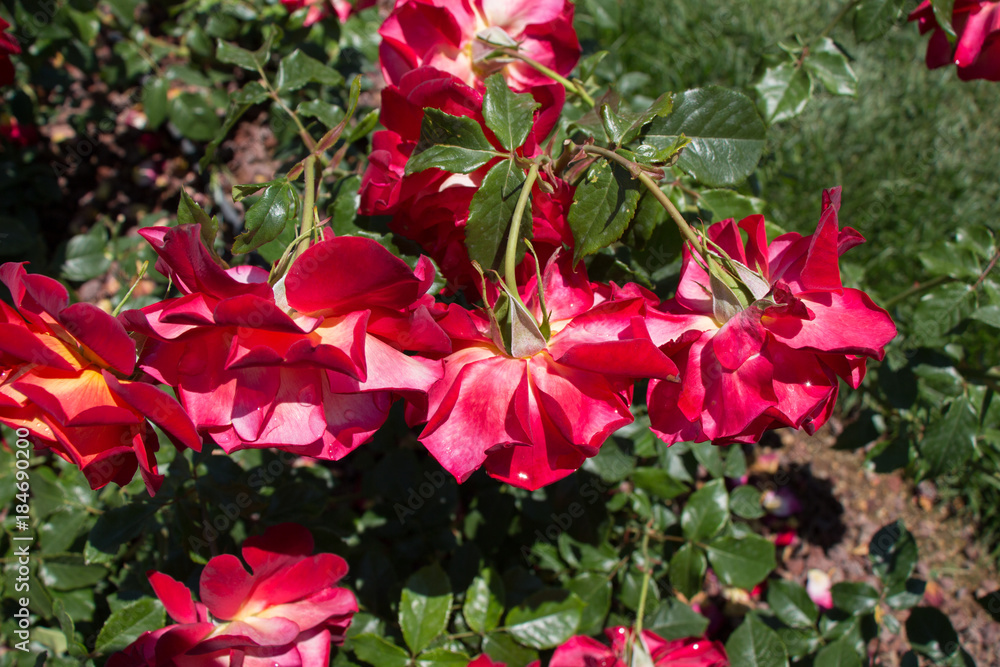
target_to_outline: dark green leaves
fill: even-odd
[[[707,545],[708,558],[719,579],[726,585],[739,587],[748,590],[761,581],[776,567],[774,544],[768,540],[755,534],[742,537],[719,537]]]
[[[466,229],[466,244],[470,258],[486,269],[498,269],[502,264],[512,217],[525,180],[525,173],[511,160],[504,160],[490,169],[471,201]],[[530,235],[532,229],[530,203],[523,212],[520,230]]]
[[[463,613],[464,618],[470,629],[481,634],[492,630],[498,626],[504,607],[504,590],[502,581],[499,575],[493,569],[485,569],[472,582],[466,592]]]
[[[803,111],[811,96],[811,83],[807,73],[794,62],[789,60],[772,67],[767,68],[762,77],[754,86],[757,93],[759,106],[765,120],[770,125],[795,117]]]
[[[482,166],[498,154],[487,139],[479,123],[470,118],[450,115],[436,109],[429,108],[424,111],[420,139],[406,166],[406,174],[412,174],[431,168],[437,168],[456,173],[468,173]]]
[[[814,627],[818,619],[819,612],[817,606],[810,598],[805,588],[795,583],[786,580],[778,579],[770,582],[768,586],[767,598],[768,604],[781,621],[793,628],[810,628]]]
[[[222,125],[215,109],[204,95],[191,92],[185,92],[180,94],[171,101],[169,114],[170,120],[182,134],[189,139],[196,141],[211,141],[221,129]]]
[[[74,236],[67,242],[65,257],[61,270],[64,277],[68,280],[82,282],[103,274],[111,267],[111,257],[108,251],[108,232],[103,224],[95,224],[88,232]]]
[[[710,186],[719,186],[739,183],[748,177],[756,167],[763,149],[766,130],[751,100],[741,93],[715,86],[686,91],[675,97],[673,111],[666,118],[654,118],[643,142],[658,149],[666,149],[682,135],[692,140],[680,155],[677,166],[689,172],[697,179]]]
[[[931,423],[925,432],[919,446],[923,461],[928,465],[932,473],[945,472],[965,463],[975,453],[975,442],[978,426],[978,420],[974,405],[964,396],[953,401],[943,415]]]
[[[159,601],[152,598],[142,598],[128,604],[112,614],[105,623],[96,640],[95,651],[102,654],[109,654],[123,649],[137,639],[143,632],[155,630],[164,626],[165,622],[164,608]]]
[[[332,68],[310,57],[298,50],[281,60],[275,85],[277,91],[294,91],[312,82],[335,86],[344,84],[343,76]]]
[[[649,629],[667,640],[671,640],[689,637],[699,637],[703,635],[708,625],[708,618],[696,612],[689,606],[676,599],[668,598],[662,602],[655,612],[646,618],[646,625]]]
[[[293,224],[299,209],[298,195],[293,186],[286,181],[278,181],[265,188],[261,196],[247,211],[245,217],[245,232],[236,238],[232,250],[235,255],[250,252],[279,237],[285,230],[287,225]]]
[[[488,77],[485,81],[486,91],[483,98],[483,117],[488,128],[493,131],[503,147],[512,152],[524,143],[532,126],[533,112],[539,105],[529,93],[515,94],[509,88],[501,72]]]
[[[635,213],[640,194],[639,185],[623,167],[603,160],[593,163],[577,189],[567,218],[575,240],[574,263],[586,256],[592,254],[618,240],[624,232]]]
[[[651,494],[664,499],[672,499],[686,492],[688,487],[674,477],[666,470],[656,467],[639,467],[632,473],[632,480],[636,487],[642,489]]]
[[[264,68],[270,57],[271,40],[269,37],[263,46],[254,52],[220,40],[217,41],[216,58],[222,62],[235,65],[244,69],[255,72]]]
[[[451,586],[447,575],[437,564],[423,568],[409,578],[403,591],[399,607],[399,620],[405,641],[414,654],[425,648],[445,630],[450,615],[452,600]]]
[[[899,19],[906,4],[905,0],[862,0],[857,7],[854,16],[854,28],[855,34],[860,41],[871,41],[883,36],[894,23]]]
[[[521,644],[538,649],[554,648],[568,639],[574,634],[580,621],[584,603],[575,595],[560,589],[547,589],[534,594],[507,614],[505,625],[509,633]]]
[[[350,644],[358,658],[370,664],[380,667],[406,667],[409,663],[409,657],[403,649],[387,640],[375,634],[365,633],[352,638]]]
[[[879,593],[871,586],[862,582],[841,582],[831,586],[831,593],[834,605],[838,608],[856,615],[864,614],[873,611],[879,600]]]
[[[917,562],[917,546],[913,537],[900,520],[880,528],[872,538],[869,545],[869,555],[874,571],[885,585],[890,585],[904,582],[912,574]]]
[[[907,636],[913,648],[936,662],[940,662],[959,652],[959,644],[958,637],[948,617],[936,608],[919,607],[912,610],[905,624]]]
[[[617,105],[605,104],[601,106],[600,111],[605,131],[611,142],[617,146],[627,144],[637,137],[643,128],[658,116],[666,116],[671,112],[673,104],[673,96],[669,93],[664,93],[646,110],[637,114],[617,109]]]
[[[671,557],[669,569],[670,582],[673,587],[687,598],[691,598],[700,591],[707,568],[707,562],[703,550],[690,543],[686,543]]]
[[[681,524],[684,535],[687,539],[700,542],[709,540],[720,532],[728,519],[729,513],[728,495],[722,479],[711,481],[690,496],[681,515]]]
[[[857,94],[857,77],[849,65],[845,55],[830,38],[824,37],[815,45],[811,47],[803,62],[804,67],[813,80],[823,85],[832,95],[853,96]]]
[[[731,664],[749,667],[781,667],[789,664],[785,647],[778,635],[753,615],[749,615],[730,637],[726,644],[726,652]]]

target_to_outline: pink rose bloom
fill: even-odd
[[[485,58],[500,44],[514,49],[565,77],[573,70],[580,56],[580,46],[572,25],[574,6],[567,0],[462,0],[455,2],[436,0],[397,0],[396,5],[379,30],[383,40],[380,46],[380,62],[385,80],[391,85],[399,85],[406,72],[422,67],[432,67],[452,74],[468,85],[482,90],[484,78],[501,70],[510,88],[516,92],[530,92],[542,106],[542,114],[551,118],[545,133],[537,136],[544,139],[560,112],[566,95],[563,87],[523,61],[511,58]]]
[[[108,667],[178,665],[264,667],[328,667],[331,642],[340,645],[358,607],[353,593],[335,585],[348,571],[346,562],[337,555],[326,553],[312,555],[314,544],[310,531],[297,524],[283,524],[267,529],[263,535],[246,539],[242,551],[244,563],[231,554],[211,558],[200,576],[200,602],[195,602],[187,586],[160,572],[149,573],[150,583],[176,625],[143,634],[132,645],[108,659]]]
[[[810,569],[807,574],[807,582],[806,587],[807,593],[811,600],[820,608],[826,610],[833,608],[832,591],[831,592],[832,585],[830,577],[826,572],[816,569]]]
[[[405,176],[405,166],[419,139],[424,108],[435,108],[452,115],[472,118],[479,123],[487,137],[499,151],[503,149],[482,118],[482,94],[447,73],[426,67],[405,74],[398,86],[390,86],[382,91],[381,120],[386,129],[374,133],[372,150],[360,189],[360,213],[364,215],[393,215],[389,226],[392,231],[416,242],[432,257],[448,280],[451,293],[476,288],[478,277],[472,268],[465,244],[465,230],[472,198],[489,170],[499,158],[468,174],[452,174],[436,168]],[[557,179],[550,194],[535,186],[532,205],[534,244],[543,262],[560,246],[574,242],[565,218],[575,189]],[[522,149],[529,158],[538,150],[533,137],[539,135],[540,118],[536,118],[535,128]]]
[[[524,350],[515,357],[491,333],[491,322],[483,312],[470,312],[456,304],[439,308],[439,322],[452,339],[454,352],[444,358],[444,377],[429,390],[427,414],[411,409],[408,415],[411,424],[427,421],[419,440],[460,483],[483,464],[491,476],[521,488],[536,489],[562,478],[578,468],[586,458],[593,456],[611,433],[634,420],[629,410],[634,378],[669,378],[677,369],[650,341],[643,321],[648,303],[656,298],[633,285],[596,292],[581,267],[572,271],[568,255],[556,254],[549,261],[543,275],[545,305],[549,308],[551,334],[542,346]],[[539,323],[543,319],[537,296],[537,278],[532,278],[521,290],[523,301]]]
[[[228,452],[249,448],[278,448],[301,455],[336,461],[370,438],[384,421],[397,394],[420,404],[428,387],[440,377],[440,363],[406,355],[404,349],[442,354],[450,350],[447,337],[434,323],[426,307],[432,299],[424,295],[434,276],[429,261],[420,261],[417,274],[373,240],[354,237],[327,238],[300,255],[276,290],[267,284],[268,272],[250,265],[221,269],[200,242],[198,224],[171,228],[148,228],[140,232],[160,255],[156,268],[170,277],[183,296],[122,314],[132,329],[148,336],[139,365],[159,380],[174,387],[195,424]]]
[[[375,0],[358,0],[354,3],[347,0],[281,0],[281,3],[290,14],[308,6],[307,13],[303,25],[308,27],[328,17],[331,13],[336,15],[343,24],[351,15],[364,9],[375,5]]]
[[[931,1],[925,0],[909,16],[909,21],[917,20],[921,35],[933,30],[926,55],[927,67],[932,69],[955,63],[959,78],[963,80],[982,79],[1000,82],[1000,1],[955,0],[951,19],[953,29],[958,38],[954,46],[950,43],[945,32],[937,22]]]
[[[201,441],[191,421],[174,398],[145,382],[131,380],[136,365],[136,345],[118,320],[90,303],[69,304],[67,289],[51,278],[26,272],[23,263],[7,263],[0,267],[0,277],[11,292],[17,311],[0,300],[0,421],[13,429],[26,429],[35,447],[50,450],[79,467],[94,490],[112,481],[123,486],[132,480],[138,467],[150,495],[154,495],[164,479],[158,474],[155,453],[159,448],[159,440],[149,421],[156,423],[179,449],[187,447],[200,451]]]
[[[632,631],[624,627],[606,628],[605,633],[613,644],[609,647],[590,637],[580,636],[573,637],[555,650],[548,667],[629,667],[625,661],[633,635]],[[642,638],[655,667],[727,667],[729,662],[721,642],[704,639],[693,639],[665,640],[651,631],[643,630]]]
[[[811,434],[828,420],[836,400],[840,377],[856,388],[864,377],[866,357],[883,358],[884,346],[897,334],[891,318],[862,291],[842,286],[837,256],[864,240],[854,229],[838,230],[839,189],[825,191],[823,211],[815,233],[806,237],[790,232],[767,244],[763,216],[750,216],[738,224],[750,237],[745,245],[732,219],[711,225],[708,236],[757,278],[749,279],[755,300],[728,317],[716,312],[722,299],[713,295],[710,278],[685,245],[681,278],[675,298],[663,304],[663,312],[651,311],[648,321],[651,337],[676,362],[682,377],[681,384],[651,381],[647,399],[653,431],[667,443],[710,440],[718,444],[757,442],[765,430],[785,426],[804,429]]]

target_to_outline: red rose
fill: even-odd
[[[933,30],[926,55],[927,67],[933,69],[953,63],[957,66],[959,78],[963,80],[982,79],[1000,82],[1000,2],[975,0],[955,0],[952,12],[951,23],[957,38],[955,45],[950,43],[946,34],[937,22],[931,0],[924,0],[909,16],[909,21],[917,20],[921,35]]]
[[[334,585],[347,574],[347,563],[339,556],[327,553],[313,555],[314,541],[308,530],[298,524],[284,524],[269,528],[262,536],[247,538],[242,549],[243,559],[250,571],[232,554],[211,558],[200,576],[200,602],[194,602],[189,588],[165,574],[151,571],[148,580],[176,625],[143,634],[134,643],[108,660],[108,667],[186,664],[253,667],[276,665],[296,665],[300,667],[327,667],[331,643],[341,645],[358,605],[352,592]]]
[[[27,274],[22,263],[8,263],[0,267],[0,278],[8,286],[18,311],[0,301],[0,421],[15,429],[28,429],[37,447],[48,448],[79,467],[95,490],[112,481],[122,486],[130,483],[138,466],[151,496],[159,488],[163,478],[158,474],[155,455],[160,442],[146,419],[158,425],[177,446],[200,450],[201,442],[189,418],[173,398],[150,384],[130,380],[136,364],[136,346],[119,321],[90,303],[69,304],[68,292],[62,285],[46,276]]]
[[[13,64],[10,59],[10,55],[16,55],[21,53],[21,49],[17,41],[13,36],[6,33],[7,29],[11,26],[0,17],[0,86],[10,85],[14,82],[15,76],[15,72]]]
[[[763,216],[750,216],[738,224],[749,236],[746,248],[735,223],[731,219],[710,226],[709,237],[745,268],[745,291],[754,293],[745,306],[726,306],[719,294],[721,280],[712,280],[686,246],[677,297],[664,304],[663,312],[651,311],[648,323],[651,336],[676,363],[681,373],[681,384],[652,381],[649,386],[648,403],[653,430],[667,442],[712,440],[718,444],[757,441],[765,429],[790,426],[813,432],[828,420],[837,396],[839,377],[856,388],[864,377],[866,357],[882,358],[885,346],[897,333],[891,318],[862,291],[842,286],[837,255],[864,241],[854,229],[838,230],[839,188],[825,192],[823,212],[815,233],[805,238],[796,233],[786,234],[767,244]]]

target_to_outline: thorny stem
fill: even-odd
[[[852,9],[859,4],[861,0],[853,0],[844,5],[840,11],[817,36],[814,40],[814,42],[818,42],[828,35],[850,11]]]
[[[500,47],[487,40],[480,40],[488,44],[495,47],[497,51],[522,61],[546,76],[561,84],[570,92],[578,96],[587,104],[591,107],[595,106],[595,101],[586,91],[582,85],[563,76],[539,62],[525,55],[516,49],[504,47]]]
[[[258,65],[258,70],[261,80],[269,95],[280,108],[291,117],[297,127],[300,136],[310,153],[314,152],[315,148],[315,142],[302,123],[297,114],[286,105],[277,92],[272,86],[262,68]]]
[[[889,309],[912,296],[916,295],[942,284],[955,280],[949,276],[938,276],[922,283],[913,286],[901,292],[889,299],[883,304],[883,308]]]
[[[315,166],[316,158],[314,154],[307,157],[304,168],[305,188],[305,197],[302,215],[302,220],[300,232],[300,236],[306,236],[300,241],[295,255],[300,255],[309,247],[311,240],[311,233],[314,229],[315,187]]]
[[[538,163],[533,163],[530,168],[515,207],[509,232],[505,258],[505,277],[508,288],[512,294],[520,300],[519,293],[516,282],[517,250],[521,220],[529,198],[531,190],[538,175],[539,169]]]
[[[645,608],[652,571],[652,567],[649,562],[649,544],[650,534],[653,528],[653,522],[651,519],[647,524],[644,533],[641,545],[644,572],[637,612],[635,627],[635,635],[638,639],[641,635]]]
[[[134,282],[120,302],[114,309],[112,313],[112,317],[117,317],[119,313],[131,296],[136,287],[143,278],[148,267],[149,261],[147,260],[142,265]]]
[[[650,176],[643,171],[640,165],[613,151],[598,146],[586,145],[581,148],[584,152],[600,156],[617,163],[629,170],[633,177],[638,179],[667,211],[677,226],[682,235],[693,247],[696,252],[703,244],[701,238],[690,226],[673,203]]]

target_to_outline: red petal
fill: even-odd
[[[252,588],[254,579],[246,570],[238,558],[230,554],[224,554],[211,559],[203,570],[200,579],[200,599],[216,619],[230,620],[239,612]]]
[[[149,581],[153,588],[154,592],[163,604],[167,612],[174,621],[182,624],[198,622],[198,617],[191,591],[183,584],[163,573],[151,571],[148,575]]]
[[[67,307],[59,313],[59,320],[63,327],[81,343],[94,353],[109,366],[125,376],[131,375],[135,368],[136,354],[136,345],[119,321],[93,304],[87,303],[78,303]]]
[[[257,578],[267,576],[281,568],[292,564],[312,555],[314,548],[314,540],[309,530],[299,524],[291,523],[283,523],[267,528],[262,535],[249,537],[243,543],[242,551],[243,557]]]
[[[107,371],[103,371],[103,376],[109,387],[113,391],[165,432],[172,441],[180,447],[187,447],[197,451],[201,451],[201,439],[188,415],[174,398],[152,385],[140,382],[119,381]]]

